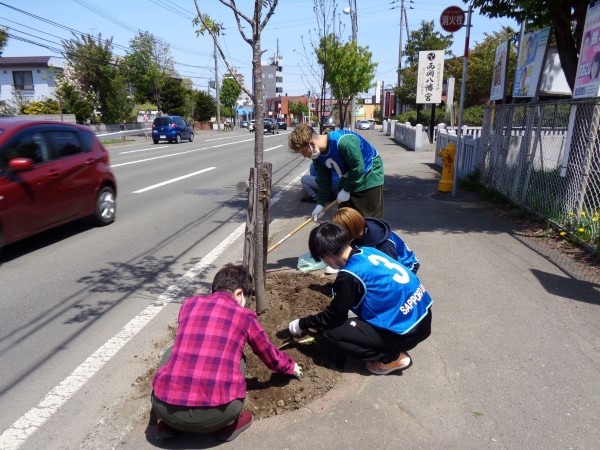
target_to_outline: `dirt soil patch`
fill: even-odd
[[[283,375],[272,373],[252,352],[250,348],[246,347],[247,367],[246,375],[248,391],[245,408],[252,412],[258,420],[298,409],[320,397],[333,388],[341,378],[341,373],[334,358],[321,346],[315,343],[303,344],[295,342],[282,350],[291,356],[303,369],[303,377],[301,381]],[[266,285],[267,310],[259,316],[259,320],[272,342],[278,347],[292,338],[287,330],[290,320],[316,313],[325,309],[331,300],[331,289],[335,276],[324,275],[320,272],[310,273],[290,272],[268,273]]]
[[[245,347],[247,370],[246,376],[247,386],[247,394],[245,408],[253,413],[257,420],[296,410],[321,397],[335,386],[342,376],[339,362],[321,346],[314,343],[308,344],[295,343],[282,349],[294,359],[303,369],[302,381],[286,375],[277,374],[268,369],[252,351],[249,346]],[[291,339],[288,329],[289,320],[303,317],[323,310],[329,305],[332,286],[335,276],[325,275],[321,272],[305,273],[289,271],[267,274],[266,289],[267,310],[259,316],[259,320],[273,344],[279,347]],[[157,367],[153,367],[138,377],[135,383],[144,398],[149,398],[151,391],[151,383]],[[173,341],[176,331],[175,327],[170,327],[168,342],[157,343],[156,347],[160,348]],[[254,298],[249,308],[256,309]]]

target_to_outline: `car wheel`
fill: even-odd
[[[189,142],[193,142],[194,140],[194,133],[191,133],[189,138]]]
[[[180,134],[177,134],[175,139],[175,143],[180,144],[181,142],[181,138]]]
[[[153,140],[154,145],[155,144],[158,144],[159,142],[159,140]]]
[[[100,226],[104,226],[114,222],[116,215],[116,197],[114,189],[109,186],[103,186],[100,190],[96,198],[94,213],[94,222]]]

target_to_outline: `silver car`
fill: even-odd
[[[371,127],[371,123],[367,120],[358,120],[356,124],[356,129],[361,130],[369,130]]]

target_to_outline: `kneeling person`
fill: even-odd
[[[333,288],[333,298],[329,306],[322,312],[289,322],[289,332],[297,338],[307,329],[317,329],[319,338],[349,356],[366,361],[367,370],[377,374],[386,374],[409,367],[413,361],[407,353],[431,334],[431,298],[415,274],[384,253],[369,247],[351,247],[351,239],[346,229],[333,223],[323,223],[312,230],[309,239],[309,249],[314,259],[322,259],[331,267],[340,267]]]
[[[259,323],[255,312],[243,306],[252,291],[252,278],[248,271],[241,266],[227,265],[216,274],[212,284],[212,294],[205,296],[194,296],[184,302],[179,312],[178,327],[173,347],[167,352],[153,380],[151,400],[153,410],[158,419],[157,430],[159,437],[164,439],[172,437],[172,430],[206,433],[216,431],[218,440],[230,441],[250,426],[253,417],[249,411],[242,411],[246,394],[244,347],[247,341],[253,351],[268,368],[276,372],[301,377],[301,369],[293,359],[272,344]]]

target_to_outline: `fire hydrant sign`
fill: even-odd
[[[465,14],[462,8],[455,6],[450,6],[443,11],[440,17],[440,24],[442,28],[447,32],[455,32],[461,29],[465,22]]]
[[[437,104],[441,102],[443,80],[444,58],[444,50],[420,51],[419,56],[416,103],[419,104]]]

